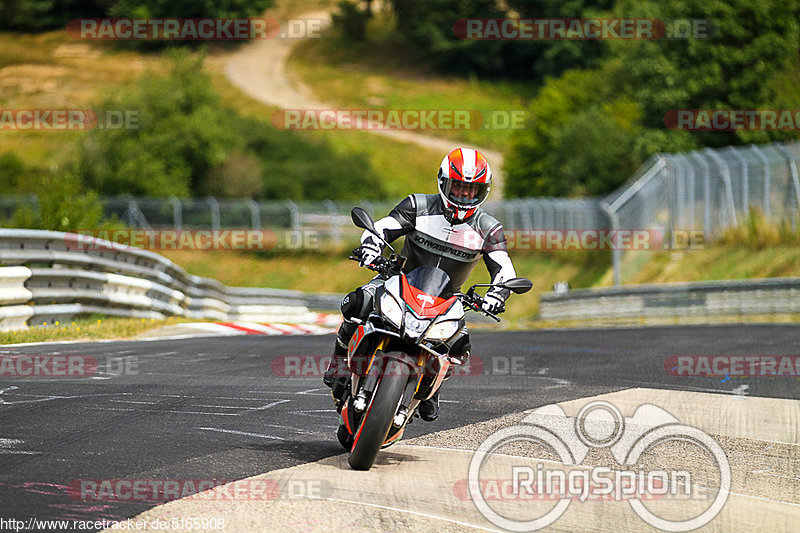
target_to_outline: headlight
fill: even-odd
[[[410,337],[417,338],[426,330],[430,322],[429,320],[422,320],[418,319],[411,313],[407,311],[405,318],[405,331]]]
[[[426,336],[426,339],[445,341],[454,335],[459,330],[459,322],[455,320],[450,320],[448,321],[440,322],[431,327]]]
[[[387,293],[384,293],[381,297],[380,304],[381,302],[381,313],[394,325],[399,328],[402,322],[402,310],[395,299]]]

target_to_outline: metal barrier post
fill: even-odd
[[[612,261],[614,285],[618,287],[621,286],[621,251],[615,246],[612,252]],[[619,217],[609,204],[603,201],[600,204],[601,209],[608,215],[612,232],[615,232],[619,230]]]
[[[735,211],[735,205],[732,188],[729,167],[725,160],[720,157],[717,152],[707,147],[704,151],[707,155],[715,161],[719,168],[725,190],[725,195],[728,206],[728,211],[730,215],[730,223],[734,228],[737,224],[737,219]]]
[[[709,165],[698,151],[691,154],[698,162],[703,170],[704,206],[704,225],[703,230],[709,237],[711,234],[710,191],[710,172]]]
[[[792,182],[795,195],[795,210],[800,212],[800,179],[798,176],[797,164],[795,159],[785,148],[782,144],[776,144],[776,146],[786,159],[789,167]],[[797,215],[795,214],[794,216],[790,217],[793,230],[796,229],[796,221]]]
[[[220,215],[219,204],[214,197],[209,196],[206,199],[210,209],[212,228],[213,231],[220,231]]]
[[[729,147],[727,152],[738,161],[741,167],[742,183],[742,205],[745,218],[749,213],[749,176],[747,163],[743,156],[739,153],[739,149],[734,147]]]
[[[300,230],[301,223],[300,218],[300,214],[298,206],[294,202],[290,200],[286,200],[286,204],[290,212],[290,222],[292,230],[296,232]]]
[[[260,205],[250,197],[247,201],[251,211],[251,228],[254,230],[261,230],[260,209]]]
[[[171,196],[170,199],[173,209],[173,225],[174,229],[180,231],[182,228],[182,205],[180,200],[176,196]]]
[[[770,170],[770,162],[757,146],[751,144],[750,147],[756,156],[762,163],[764,167],[764,183],[763,187],[764,193],[763,195],[764,209],[765,218],[769,219],[770,215],[770,181],[771,177]]]

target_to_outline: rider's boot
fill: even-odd
[[[359,288],[345,296],[342,302],[341,307],[344,319],[338,331],[333,354],[326,370],[323,376],[323,381],[326,386],[333,388],[335,377],[349,377],[345,362],[345,356],[347,352],[347,347],[351,337],[357,328],[357,324],[349,319],[363,312],[363,291]]]
[[[429,422],[435,421],[439,415],[439,391],[437,390],[435,394],[430,398],[421,402],[419,406],[419,414],[422,419]]]
[[[323,381],[326,386],[333,388],[334,380],[338,378],[350,376],[346,366],[346,355],[347,351],[346,347],[343,347],[338,338],[337,338],[333,353],[329,362],[329,364],[323,375]]]

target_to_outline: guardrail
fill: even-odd
[[[573,320],[662,317],[675,317],[800,313],[800,277],[749,280],[719,281],[624,286],[605,289],[582,289],[561,293],[546,293],[541,296],[540,307],[540,317],[545,320]]]
[[[51,231],[0,229],[0,301],[0,330],[8,330],[57,321],[69,321],[76,315],[94,313],[126,317],[159,318],[178,316],[200,319],[223,320],[314,322],[320,314],[312,311],[338,310],[341,296],[333,294],[308,294],[297,291],[262,288],[227,287],[215,280],[187,274],[182,268],[156,253],[97,239],[87,242],[86,236]]]

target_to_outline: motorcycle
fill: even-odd
[[[376,290],[373,310],[366,320],[354,319],[358,325],[348,344],[345,374],[334,381],[332,393],[341,422],[336,437],[349,453],[348,463],[354,470],[369,470],[376,460],[379,451],[399,441],[407,424],[416,416],[419,404],[433,396],[461,359],[450,355],[451,350],[467,333],[465,326],[465,309],[479,312],[499,322],[500,318],[482,309],[483,298],[474,291],[479,287],[502,288],[520,294],[532,289],[531,280],[516,278],[497,284],[475,284],[465,293],[448,292],[450,278],[442,269],[430,266],[421,266],[406,274],[402,271],[406,258],[397,254],[376,230],[373,221],[363,209],[357,207],[352,210],[351,217],[356,226],[371,232],[391,250],[390,258],[380,256],[370,265],[364,265],[386,278],[384,285]],[[361,259],[353,255],[350,260]]]

